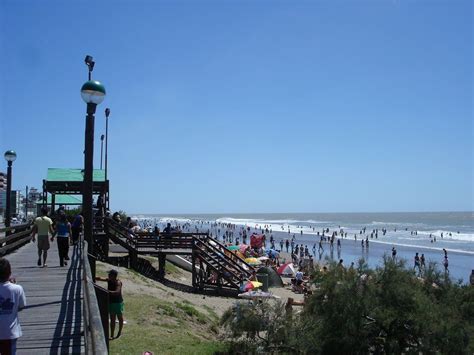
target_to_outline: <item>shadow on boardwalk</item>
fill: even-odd
[[[49,268],[40,268],[36,266],[37,256],[37,245],[30,242],[7,257],[12,265],[13,275],[24,288],[27,300],[27,307],[19,313],[19,317],[23,335],[19,340],[17,346],[17,354],[78,354],[84,352],[84,341],[82,325],[81,254],[79,247],[70,248],[70,266],[60,267],[56,243],[51,243],[48,259]]]

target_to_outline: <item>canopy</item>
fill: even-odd
[[[82,173],[83,169],[74,169],[52,168],[48,168],[46,180],[50,182],[57,181],[83,182],[84,178]],[[93,169],[93,181],[96,182],[105,181],[105,170]]]
[[[82,199],[75,196],[70,195],[66,195],[58,194],[60,195],[55,195],[55,204],[60,205],[82,205]],[[52,197],[48,195],[47,200],[47,204],[51,204],[52,202]],[[40,201],[36,204],[43,204],[43,201]]]
[[[60,194],[75,194],[79,195],[82,194],[84,177],[83,174],[83,169],[48,168],[47,177],[43,182],[43,192],[49,193],[57,195]],[[99,170],[95,169],[93,172],[93,194],[105,193],[108,194],[108,181],[105,180],[105,170]]]
[[[285,276],[289,276],[293,277],[297,274],[296,273],[294,266],[292,262],[287,262],[279,267],[277,271],[279,275]]]

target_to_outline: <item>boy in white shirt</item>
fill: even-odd
[[[15,280],[11,278],[11,267],[9,261],[3,258],[0,258],[0,354],[8,354],[15,355],[17,339],[22,335],[22,333],[18,318],[18,311],[19,311],[26,306],[26,300],[23,288],[19,285],[15,285]]]

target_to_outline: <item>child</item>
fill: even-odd
[[[109,309],[110,319],[111,335],[111,339],[114,339],[116,316],[119,321],[119,330],[116,338],[120,337],[123,327],[123,311],[124,307],[123,304],[122,289],[122,285],[121,281],[117,278],[118,274],[117,270],[111,269],[108,274],[108,278],[96,277],[96,280],[101,281],[107,282],[108,286],[107,288],[109,292]]]
[[[23,288],[19,285],[15,285],[15,280],[10,278],[11,276],[11,267],[9,261],[3,258],[0,258],[0,341],[0,354],[16,354],[16,346],[17,340],[22,334],[18,318],[18,312],[26,306],[26,300]]]

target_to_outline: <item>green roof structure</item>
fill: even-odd
[[[55,204],[60,205],[82,205],[82,199],[78,197],[71,195],[55,195]],[[47,203],[49,206],[52,202],[52,197],[50,194],[47,198]],[[40,201],[36,204],[44,204],[42,203],[44,202]]]
[[[59,181],[64,182],[82,182],[84,178],[82,173],[84,169],[72,169],[52,168],[48,168],[47,176],[46,180],[48,181],[55,182]],[[94,169],[93,174],[93,181],[96,182],[105,181],[105,170]]]
[[[43,192],[57,195],[81,195],[83,187],[83,169],[76,169],[52,168],[48,168],[47,177],[43,182]],[[95,169],[93,172],[93,194],[98,194],[103,193],[108,195],[109,189],[109,182],[105,180],[105,170]],[[55,204],[60,203],[55,200]]]

